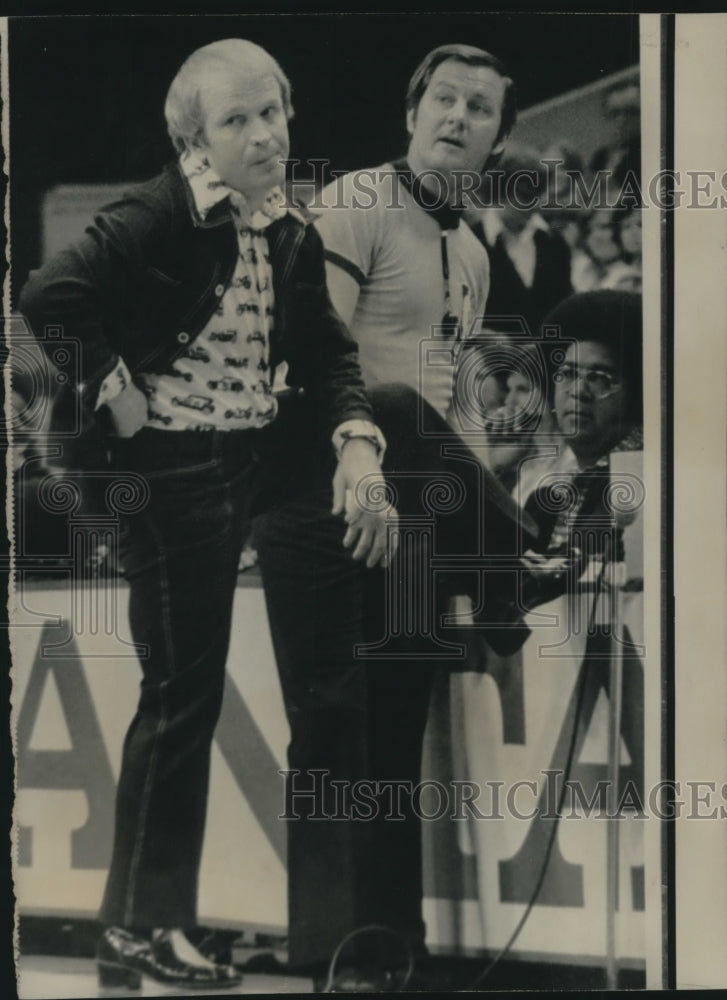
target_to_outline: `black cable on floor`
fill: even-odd
[[[354,990],[336,989],[336,976],[341,972],[336,967],[345,948],[350,943],[368,936],[368,949],[372,948],[372,942],[380,945],[386,940],[398,949],[400,962],[391,964],[398,964],[399,968],[388,971],[376,968],[381,980],[371,984],[371,992],[404,990],[410,981],[414,968],[414,956],[410,944],[392,928],[385,925],[373,924],[354,929],[341,940],[335,950],[329,964],[326,982],[320,991],[324,993],[345,992],[362,992],[361,989]],[[351,960],[354,974],[359,964],[357,953]]]
[[[580,677],[572,731],[564,771],[564,779],[557,806],[556,815],[546,848],[544,860],[534,889],[526,908],[508,941],[467,989],[474,989],[482,984],[511,949],[532,911],[544,881],[558,829],[574,755],[585,687],[586,670],[583,669]],[[592,633],[598,601],[603,589],[603,580],[606,567],[609,563],[608,554],[608,546],[606,546],[605,558],[595,584],[595,591],[588,621],[588,634]]]

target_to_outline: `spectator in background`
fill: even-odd
[[[507,335],[485,328],[480,337],[482,344],[477,346],[478,360],[474,384],[454,393],[457,402],[474,403],[477,409],[477,428],[481,427],[481,419],[504,405],[507,394],[507,378],[509,370],[503,363],[502,355],[509,352],[510,339]]]
[[[570,468],[575,500],[568,510],[555,513],[552,505],[542,501],[536,486],[527,500],[526,507],[540,526],[540,537],[536,552],[526,563],[537,574],[548,558],[564,551],[574,528],[588,518],[608,516],[609,455],[612,451],[637,446],[640,442],[642,414],[642,299],[638,294],[613,290],[600,290],[573,296],[547,316],[547,323],[559,328],[562,339],[571,341],[562,362],[553,371],[552,403],[557,427],[566,447],[560,458],[560,469]]]
[[[584,176],[584,161],[579,152],[563,142],[554,142],[545,149],[541,157],[541,162],[548,172],[548,184],[546,195],[540,208],[540,212],[550,226],[552,231],[560,235],[568,245],[572,253],[579,243],[581,234],[580,220],[585,210],[582,201],[582,196],[569,175]]]
[[[600,287],[612,266],[621,258],[621,251],[616,235],[614,223],[614,210],[605,208],[601,209],[596,208],[581,217],[581,239],[578,247],[573,251],[571,273],[572,288],[578,293],[591,291]]]
[[[539,542],[525,561],[531,576],[521,575],[522,587],[509,604],[511,626],[500,631],[501,643],[494,651],[507,658],[500,662],[488,647],[473,646],[472,661],[488,678],[465,672],[452,679],[450,693],[458,709],[466,779],[481,783],[490,777],[488,751],[493,739],[484,737],[493,725],[499,734],[509,682],[527,704],[541,707],[540,735],[552,740],[548,766],[561,776],[571,760],[594,759],[581,752],[586,727],[589,740],[596,731],[593,726],[575,728],[575,721],[563,724],[573,738],[557,739],[547,731],[550,717],[541,704],[545,692],[559,675],[564,686],[554,700],[567,719],[576,719],[580,705],[593,704],[611,691],[609,673],[616,642],[626,659],[622,678],[624,713],[621,729],[634,769],[628,780],[643,783],[643,740],[644,674],[630,628],[642,629],[640,609],[632,619],[626,601],[612,601],[609,583],[623,583],[623,578],[606,570],[606,561],[624,562],[639,571],[639,527],[634,538],[621,529],[633,515],[618,516],[609,501],[637,507],[639,490],[630,476],[639,468],[613,454],[628,445],[638,448],[635,431],[641,422],[641,297],[614,291],[599,291],[573,296],[547,317],[547,323],[557,325],[568,348],[554,362],[556,381],[550,380],[549,406],[553,406],[562,440],[558,457],[540,457],[522,462],[517,491],[541,527]],[[493,848],[491,826],[475,820],[472,826],[478,864],[484,926],[492,911],[485,904]],[[517,862],[541,870],[537,842],[526,840],[527,854],[521,853]],[[537,756],[529,767],[524,757],[518,779],[542,777]],[[639,588],[638,578],[630,577],[624,589]],[[538,737],[528,728],[527,741],[537,746]],[[499,614],[507,619],[508,608],[503,601]],[[492,677],[499,679],[497,694]],[[540,844],[545,857],[545,836]]]
[[[539,542],[523,555],[519,580],[490,596],[489,615],[501,623],[494,646],[504,656],[517,650],[530,631],[522,622],[523,613],[562,594],[567,587],[574,585],[584,568],[584,556],[601,556],[609,533],[602,526],[614,516],[608,505],[611,451],[641,448],[642,396],[642,299],[638,294],[613,290],[601,290],[572,296],[549,313],[544,322],[559,329],[561,344],[553,348],[550,356],[563,355],[556,363],[548,362],[550,374],[548,405],[552,407],[559,446],[557,452],[538,457],[526,432],[507,457],[511,468],[518,467],[515,495],[539,526]],[[561,497],[568,482],[573,498],[567,507],[553,501],[551,492],[555,473]],[[597,539],[588,554],[575,548],[574,537]],[[595,534],[588,535],[588,522],[599,526]]]
[[[481,187],[479,201],[490,207],[480,208],[472,200],[466,214],[471,227],[487,249],[490,263],[490,292],[487,304],[486,323],[492,329],[513,330],[512,318],[521,318],[530,334],[536,332],[545,313],[571,294],[570,251],[564,239],[552,230],[538,209],[547,179],[539,154],[530,148],[516,147],[505,152],[496,170],[487,175]]]
[[[618,233],[624,257],[627,263],[641,267],[642,255],[642,219],[640,207],[633,207],[625,210],[618,218]]]
[[[552,441],[554,426],[548,402],[547,370],[542,345],[533,343],[519,347],[511,353],[504,376],[505,387],[503,404],[485,414],[484,428],[487,440],[485,461],[507,489],[514,490],[523,460],[537,455],[545,441]]]
[[[616,212],[615,223],[616,238],[621,250],[621,258],[612,264],[602,281],[600,287],[627,291],[642,292],[642,220],[640,207],[631,207]]]

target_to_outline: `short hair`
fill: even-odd
[[[407,112],[416,110],[436,68],[442,63],[451,59],[473,66],[482,66],[491,68],[501,76],[505,83],[505,91],[503,97],[500,126],[495,142],[495,145],[510,133],[516,121],[516,94],[514,81],[510,77],[502,61],[487,51],[473,46],[455,43],[440,46],[428,53],[414,72],[409,82],[406,98],[406,108]]]
[[[543,327],[558,327],[563,340],[599,343],[608,350],[619,373],[625,389],[624,414],[631,425],[639,425],[642,420],[642,344],[643,336],[642,297],[639,293],[609,289],[600,289],[571,296],[550,311],[543,321]],[[557,356],[562,353],[562,345],[553,345],[551,352],[551,371],[557,367]]]
[[[641,204],[630,203],[625,205],[621,204],[616,206],[613,210],[612,218],[615,238],[618,244],[623,249],[621,241],[621,229],[624,223],[634,217],[641,218],[642,206]]]
[[[164,113],[170,138],[177,152],[182,153],[204,135],[205,124],[201,107],[201,95],[208,75],[214,67],[238,66],[253,58],[260,59],[269,64],[270,71],[280,86],[282,103],[288,120],[293,116],[290,82],[275,59],[261,47],[254,43],[243,39],[231,38],[211,43],[196,50],[184,62],[170,85],[165,102]]]
[[[504,205],[508,182],[514,178],[516,184],[519,179],[517,194],[526,198],[540,198],[546,189],[547,183],[547,173],[540,153],[533,147],[520,144],[509,144],[497,162],[497,170],[490,173],[486,179],[487,185],[483,194],[495,205]]]
[[[618,235],[616,225],[616,209],[612,206],[601,208],[596,206],[589,208],[583,208],[578,211],[578,218],[580,233],[580,243],[587,252],[587,247],[583,246],[586,243],[591,232],[592,226],[595,221],[601,221],[605,219],[607,226],[610,230],[614,242],[618,245]]]
[[[526,376],[534,382],[538,381],[537,377],[543,369],[543,357],[542,346],[537,340],[530,343],[517,341],[513,345],[513,349],[510,362],[511,367],[505,377],[516,374]]]
[[[577,171],[581,173],[584,171],[584,161],[580,152],[576,149],[563,141],[556,140],[552,142],[546,147],[541,156],[541,162],[547,160],[555,160],[562,161],[562,166],[565,171]]]
[[[529,171],[537,174],[538,179],[535,184],[541,184],[545,179],[545,169],[542,162],[541,154],[533,147],[521,144],[509,144],[497,168],[504,173],[506,178],[525,171]]]

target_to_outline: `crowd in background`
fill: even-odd
[[[574,146],[557,140],[542,149],[509,143],[495,169],[489,172],[465,210],[467,221],[487,249],[490,262],[490,289],[484,322],[476,340],[477,361],[467,363],[468,372],[459,379],[456,401],[465,430],[478,430],[478,415],[482,415],[483,442],[475,450],[511,489],[516,487],[517,469],[525,469],[521,460],[559,436],[552,405],[554,366],[551,350],[543,350],[543,321],[571,295],[602,290],[642,293],[642,260],[639,134],[639,94],[637,84],[628,81],[611,87],[604,96],[604,114],[613,124],[612,142],[601,147],[587,160]],[[629,450],[641,447],[641,431],[633,426],[622,445]],[[526,482],[522,496],[530,492]]]
[[[459,379],[456,404],[465,415],[464,429],[482,431],[482,438],[474,450],[513,487],[515,462],[556,431],[547,402],[552,375],[541,353],[526,340],[539,341],[544,317],[572,294],[605,289],[642,293],[641,207],[628,184],[629,175],[639,179],[639,93],[636,83],[616,83],[604,96],[604,113],[613,124],[612,139],[587,160],[573,144],[555,140],[542,150],[510,142],[495,168],[483,176],[481,188],[465,206],[465,218],[488,252],[490,263],[490,288],[484,322],[469,332],[477,346],[479,371],[474,390],[472,379]],[[49,503],[49,488],[39,489],[49,473],[64,475],[78,489],[77,530],[83,530],[83,513],[104,512],[102,487],[81,470],[92,466],[84,452],[93,442],[63,438],[63,465],[53,455],[53,434],[58,431],[59,407],[30,407],[37,383],[15,374],[11,402],[15,418],[15,446],[14,457],[16,556],[26,557],[30,575],[46,575],[71,555],[68,514]],[[103,552],[72,568],[77,575],[94,575],[105,562],[107,572],[117,573],[113,552]],[[593,190],[600,170],[605,184],[595,205],[587,205],[583,194]],[[254,548],[246,545],[239,569],[245,570],[256,563]],[[55,384],[51,373],[44,381],[46,389]],[[639,446],[640,437],[631,435],[631,446]],[[48,366],[39,354],[39,366]]]
[[[631,83],[611,88],[604,98],[605,115],[615,121],[612,143],[597,149],[588,162],[574,144],[556,140],[541,150],[510,142],[496,167],[483,177],[482,186],[465,210],[469,224],[487,248],[492,269],[486,326],[491,329],[513,330],[512,317],[523,317],[529,334],[536,334],[545,314],[568,295],[603,288],[641,292],[642,270],[638,88]]]

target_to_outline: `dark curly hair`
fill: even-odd
[[[543,320],[542,328],[559,328],[561,341],[596,342],[604,346],[609,352],[625,390],[625,416],[632,427],[641,424],[643,416],[642,359],[643,326],[642,315],[642,297],[638,293],[604,289],[573,295],[556,306]],[[559,348],[554,344],[549,353],[551,373],[557,368]],[[547,344],[549,338],[544,336],[543,344]]]

